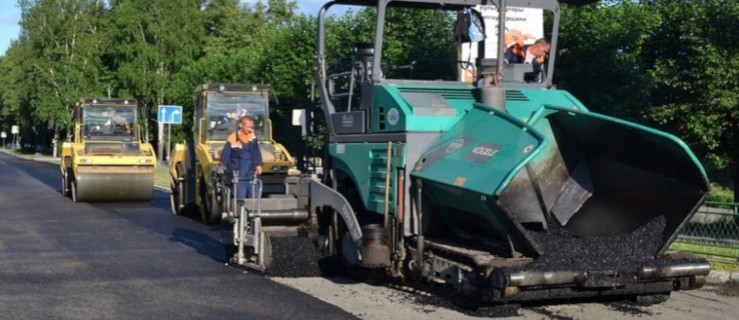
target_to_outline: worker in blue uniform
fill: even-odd
[[[235,170],[239,171],[239,179],[236,185],[236,199],[252,198],[256,190],[252,190],[252,181],[255,175],[261,175],[263,162],[257,139],[254,130],[255,126],[255,122],[253,118],[249,116],[244,116],[240,118],[239,129],[228,137],[221,154],[221,162],[232,177]]]

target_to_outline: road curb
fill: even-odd
[[[172,193],[171,192],[170,188],[165,187],[156,185],[154,185],[154,187],[156,190],[168,193]]]
[[[30,159],[34,161],[41,162],[54,163],[59,164],[61,160],[60,158],[40,157],[34,157]],[[171,192],[170,188],[162,186],[154,185],[154,188],[160,191],[169,193]],[[13,154],[14,156],[19,157],[17,156]]]
[[[710,284],[714,284],[714,285],[727,283],[731,282],[735,283],[739,283],[739,273],[735,272],[717,271],[711,271],[706,278],[706,283]]]
[[[60,164],[61,160],[60,158],[49,158],[39,157],[36,157],[32,158],[33,161]]]
[[[35,161],[38,162],[52,163],[59,164],[61,160],[60,158],[43,157],[43,156],[39,157],[35,156],[31,158],[25,158],[16,154],[13,152],[5,152],[5,150],[1,151],[0,151],[6,154],[17,158]],[[162,186],[154,185],[154,188],[160,191],[168,193],[172,193],[171,192],[170,188]]]

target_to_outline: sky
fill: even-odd
[[[0,0],[0,56],[4,56],[7,49],[10,45],[11,41],[17,39],[20,31],[19,23],[21,13],[16,0]],[[327,0],[296,0],[298,7],[297,12],[315,16],[317,14],[320,7]],[[242,0],[242,2],[252,4],[257,2],[257,0]]]
[[[15,0],[0,0],[0,55],[4,55],[12,40],[17,39],[21,28],[17,25],[20,19],[20,8],[18,8]]]

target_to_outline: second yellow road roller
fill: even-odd
[[[63,144],[60,166],[62,177],[62,193],[66,196],[70,196],[73,201],[148,201],[152,198],[156,160],[155,152],[150,144],[143,139],[139,119],[137,102],[132,99],[104,98],[82,98],[74,109],[74,140]]]
[[[269,114],[269,86],[263,84],[216,83],[210,82],[198,86],[195,90],[194,104],[193,141],[176,144],[173,148],[169,163],[172,195],[171,200],[173,214],[182,214],[189,208],[198,208],[202,221],[208,224],[219,223],[227,198],[226,180],[230,179],[220,163],[221,152],[228,137],[237,130],[241,116],[249,115],[255,119],[255,130],[264,163],[263,172],[260,178],[263,182],[262,191],[264,195],[273,194],[285,194],[285,182],[288,176],[297,174],[296,170],[291,170],[293,166],[293,159],[287,149],[280,143],[274,140],[272,133],[272,124]]]

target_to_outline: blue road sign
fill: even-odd
[[[164,105],[158,105],[158,122],[162,124],[182,124],[182,106]]]

